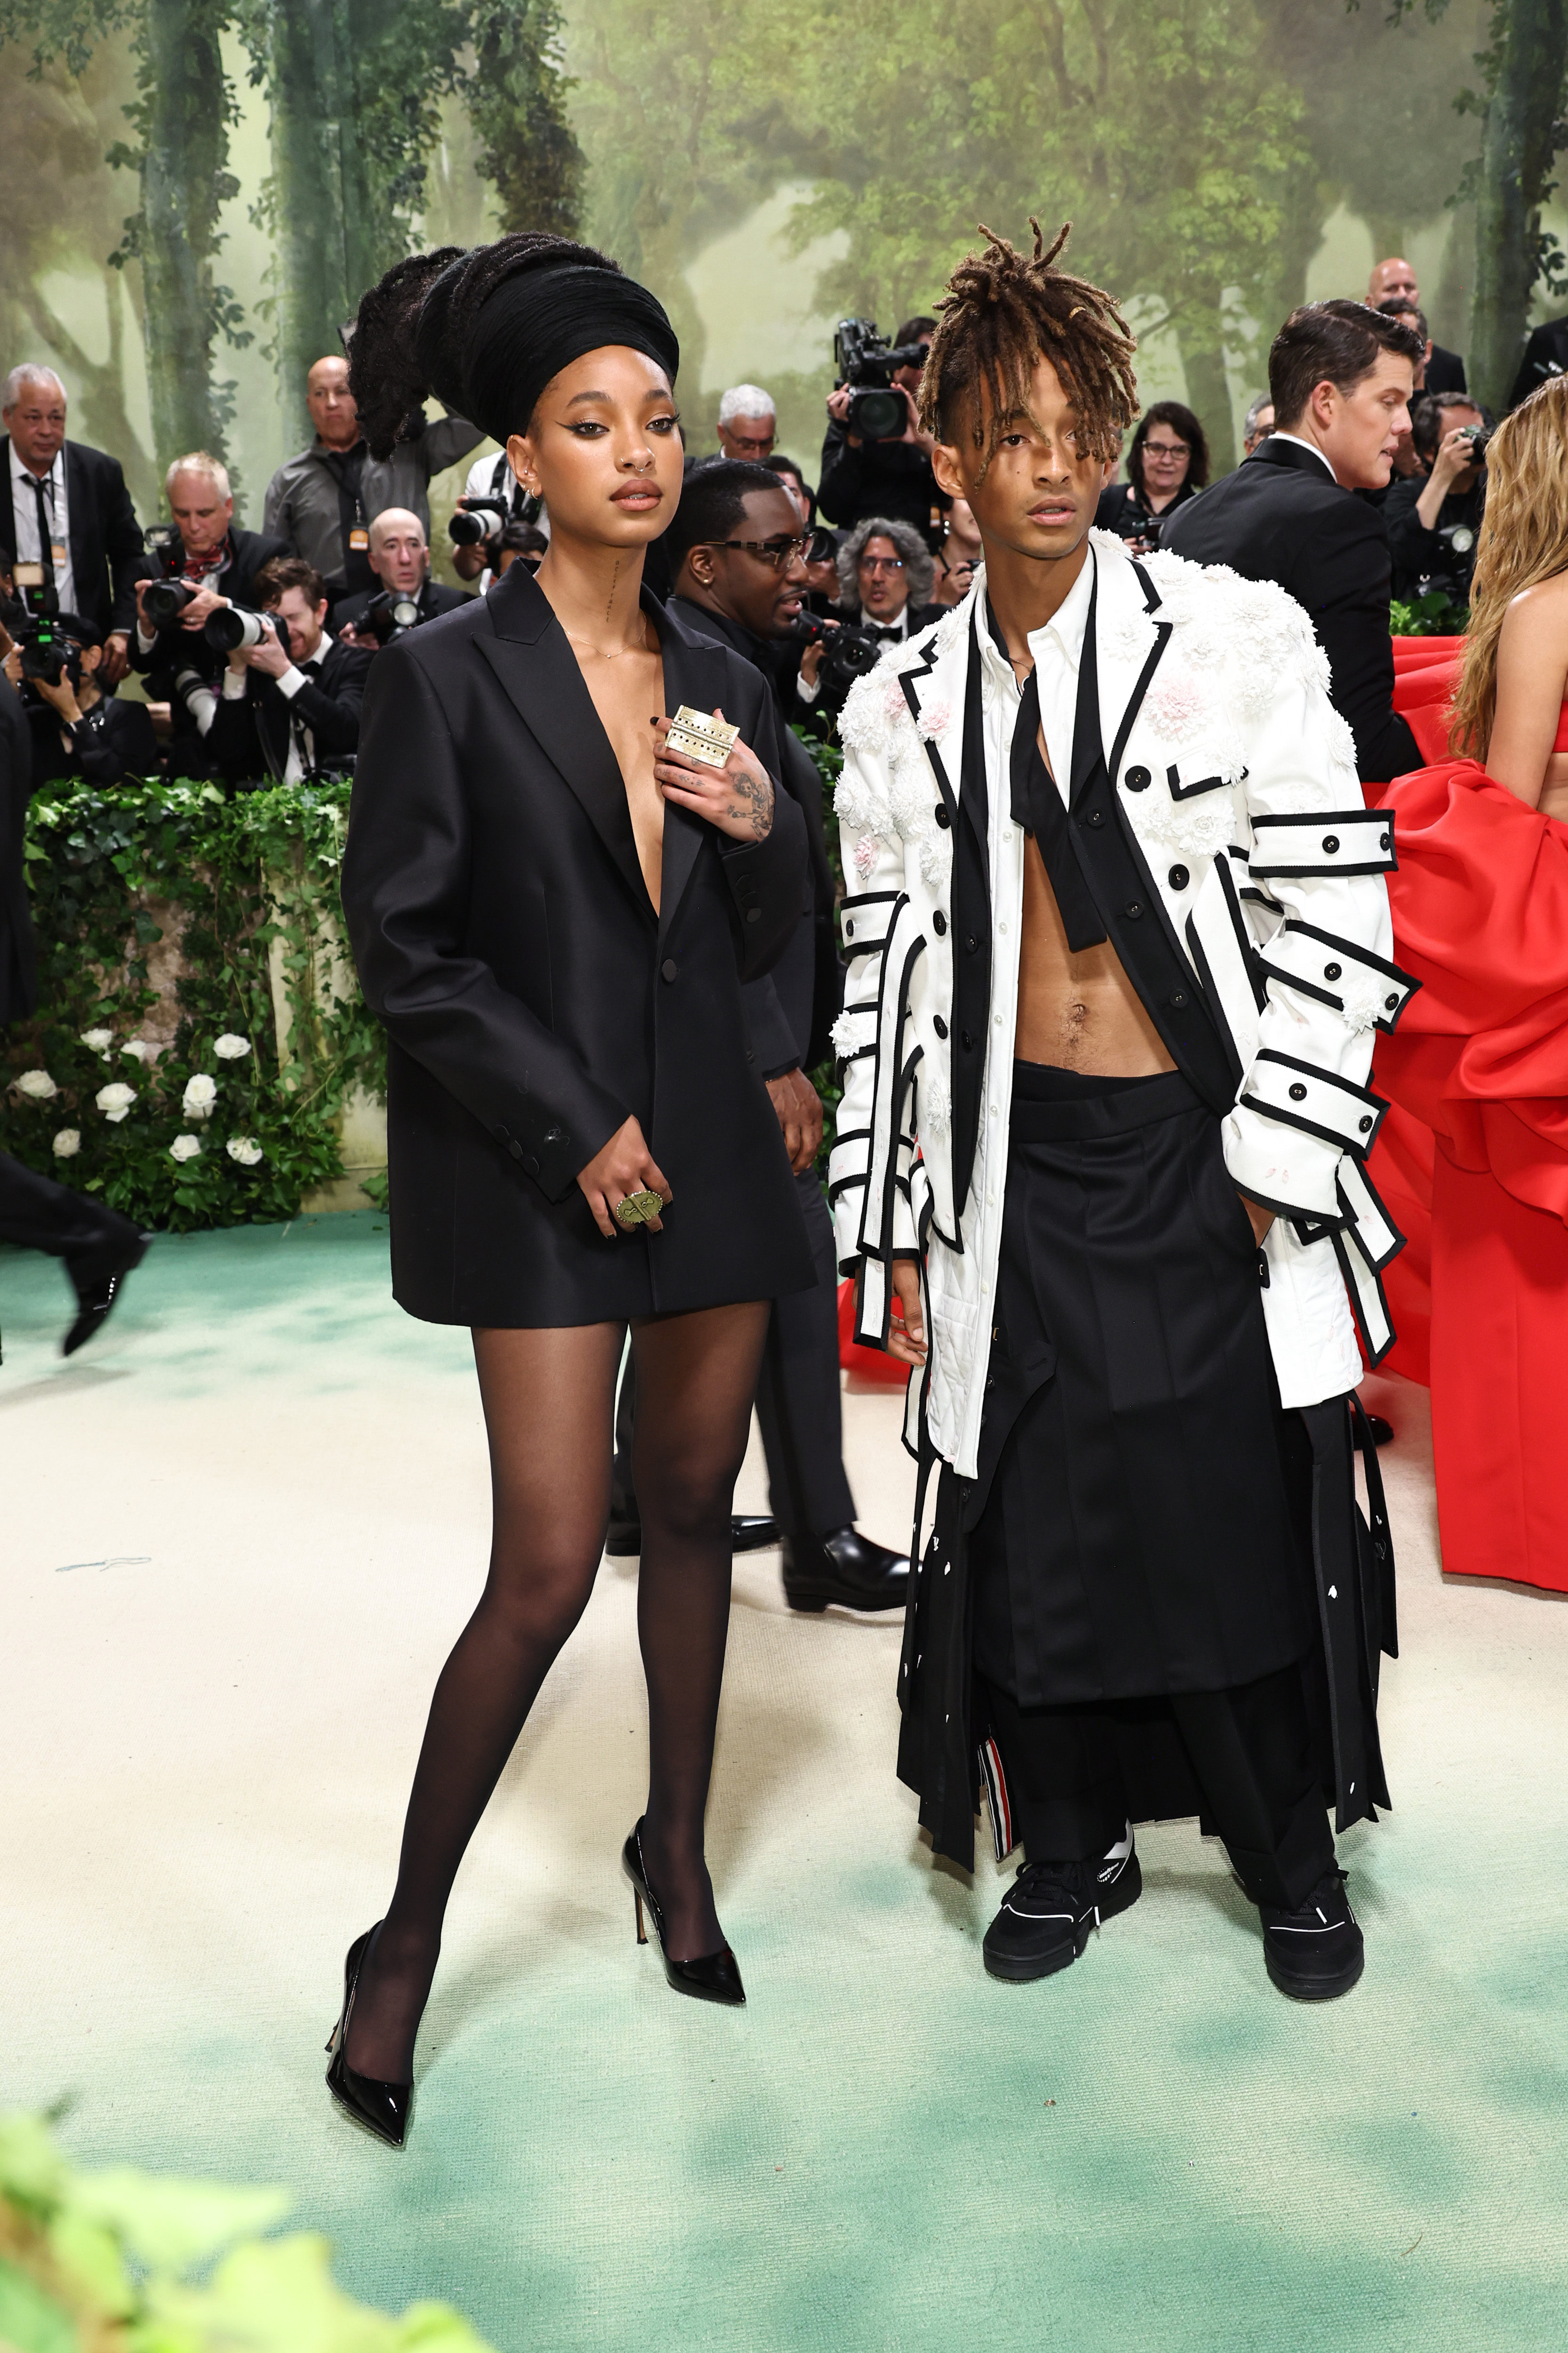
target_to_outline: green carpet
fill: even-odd
[[[1321,2011],[1287,2004],[1265,1979],[1255,1917],[1192,1824],[1142,1834],[1146,1895],[1061,1978],[1030,1989],[988,1982],[978,1947],[1002,1883],[933,1870],[893,1770],[895,1628],[784,1611],[772,1553],[740,1561],[710,1841],[721,1911],[752,1997],[738,2015],[676,2000],[634,1933],[617,1850],[641,1803],[646,1739],[635,1643],[635,1565],[609,1563],[464,1866],[420,2051],[415,2129],[398,2158],[335,2116],[321,2082],[344,1946],[384,1905],[430,1684],[481,1579],[488,1519],[483,1440],[465,1334],[416,1325],[390,1303],[384,1221],[370,1213],[159,1242],[100,1341],[68,1366],[56,1354],[69,1299],[50,1262],[0,1251],[4,1817],[0,1817],[1,2104],[72,2103],[63,2138],[76,2156],[291,2185],[299,2220],[331,2234],[344,2286],[388,2306],[447,2296],[507,2353],[945,2352],[950,2348],[1542,2348],[1568,2337],[1568,2107],[1561,1977],[1568,1909],[1568,1612],[1548,1597],[1440,1578],[1423,1393],[1386,1383],[1405,1655],[1385,1675],[1384,1741],[1397,1811],[1342,1842],[1370,1955],[1362,1988]],[[889,1541],[906,1534],[910,1473],[888,1392],[847,1398],[848,1454],[864,1525]],[[740,1501],[763,1501],[755,1448]]]

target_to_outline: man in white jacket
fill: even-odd
[[[1373,1362],[1390,1341],[1377,1274],[1400,1244],[1363,1171],[1384,1106],[1367,1087],[1373,1029],[1391,1028],[1414,985],[1388,961],[1391,820],[1365,807],[1310,622],[1283,591],[1157,554],[1140,564],[1089,523],[1136,402],[1130,335],[1109,297],[1058,268],[1037,233],[1032,257],[994,238],[953,276],[921,392],[942,489],[973,507],[986,564],[964,604],[855,687],[841,722],[847,1008],[836,1034],[846,1073],[831,1176],[842,1266],[858,1275],[859,1335],[914,1365],[909,1432],[923,1467],[901,1678],[900,1766],[938,1850],[970,1863],[976,1788],[985,1778],[999,1857],[1021,1841],[1027,1860],[984,1941],[991,1973],[1016,1980],[1059,1970],[1141,1890],[1131,1823],[1192,1814],[1220,1835],[1263,1920],[1266,1967],[1281,1991],[1326,2000],[1354,1985],[1364,1959],[1325,1810],[1332,1794],[1341,1829],[1388,1801],[1374,1720],[1378,1650],[1394,1650],[1393,1561],[1369,1445],[1371,1530],[1354,1504],[1352,1390],[1363,1368],[1351,1301]]]

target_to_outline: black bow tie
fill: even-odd
[[[865,625],[868,633],[879,639],[892,641],[901,641],[904,634],[901,625],[879,625],[869,621]]]

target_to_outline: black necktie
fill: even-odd
[[[1035,837],[1054,892],[1069,949],[1075,953],[1106,941],[1107,934],[1082,871],[1058,789],[1049,775],[1039,750],[1040,711],[1037,672],[1032,670],[1023,691],[1011,748],[1011,814],[1014,820]]]
[[[52,549],[53,531],[49,507],[46,501],[45,483],[35,476],[29,476],[37,502],[39,556],[45,571],[46,586],[55,578]]]

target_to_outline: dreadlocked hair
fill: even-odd
[[[464,414],[463,355],[469,331],[483,303],[507,279],[542,268],[584,262],[619,275],[619,265],[596,249],[544,231],[512,232],[488,245],[468,249],[454,245],[402,259],[363,296],[348,342],[349,378],[367,446],[374,458],[384,460],[397,441],[418,433],[425,399],[434,394],[455,414]],[[444,287],[437,317],[426,313],[426,299],[453,264],[467,262]]]
[[[1034,373],[1040,356],[1049,359],[1078,413],[1079,453],[1100,459],[1114,457],[1121,435],[1138,411],[1132,361],[1137,343],[1111,297],[1091,283],[1055,267],[1071,231],[1068,222],[1047,248],[1038,222],[1030,216],[1035,251],[1027,257],[980,223],[985,252],[966,257],[950,280],[921,383],[920,424],[952,447],[957,442],[961,418],[988,466],[1007,419],[1028,407]],[[990,393],[989,423],[985,421],[984,392]]]

